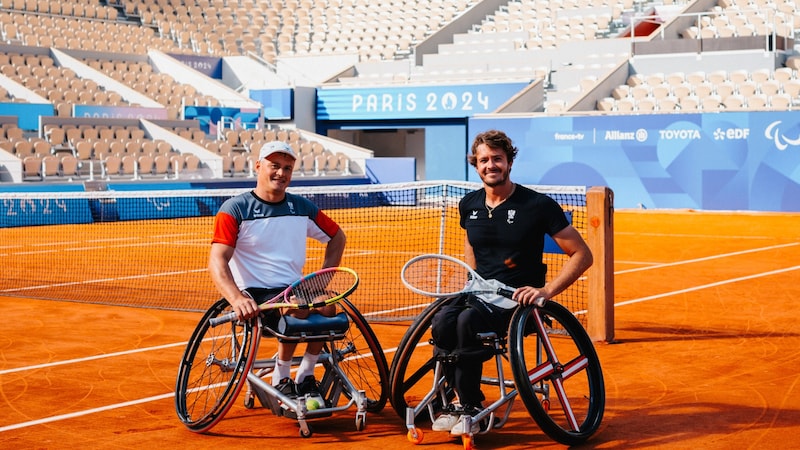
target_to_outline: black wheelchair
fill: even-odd
[[[485,362],[482,383],[489,405],[475,416],[461,415],[463,429],[468,431],[461,436],[464,449],[474,449],[474,436],[504,426],[510,417],[512,407],[517,397],[521,398],[529,414],[545,434],[557,442],[567,445],[576,445],[589,439],[599,428],[605,408],[604,382],[599,360],[592,342],[582,325],[568,309],[553,301],[548,301],[539,306],[516,307],[506,336],[489,333],[479,335],[485,345],[493,348],[494,367]],[[401,340],[391,366],[389,379],[392,405],[398,415],[405,420],[408,441],[420,444],[423,438],[422,424],[429,424],[457,398],[444,375],[444,357],[434,352],[430,329],[433,317],[437,311],[455,299],[442,298],[434,301],[416,318]],[[486,425],[474,433],[474,422],[482,422]],[[488,387],[498,390],[495,396]],[[513,375],[509,378],[506,373],[509,369]]]
[[[313,433],[308,421],[355,407],[355,427],[359,432],[365,428],[367,412],[380,412],[388,401],[388,365],[378,340],[365,318],[346,297],[337,302],[337,313],[333,318],[311,313],[308,319],[298,319],[283,315],[276,323],[266,323],[262,315],[247,321],[234,321],[216,326],[210,324],[210,319],[228,314],[232,311],[226,299],[219,300],[205,313],[191,336],[181,361],[175,386],[175,406],[178,417],[189,430],[200,433],[208,431],[222,419],[245,387],[244,406],[249,409],[255,407],[255,400],[276,415],[296,420],[302,437],[310,437]],[[324,403],[307,403],[304,397],[290,398],[262,378],[270,376],[275,366],[277,340],[296,342],[324,341],[324,346],[319,358],[317,374]],[[295,357],[292,366],[299,365],[302,357]],[[259,354],[271,353],[271,356],[258,359]]]

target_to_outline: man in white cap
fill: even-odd
[[[213,237],[209,260],[209,272],[218,290],[231,305],[238,318],[244,320],[254,317],[259,313],[258,304],[270,299],[301,277],[306,257],[306,242],[309,237],[326,244],[322,268],[338,266],[341,261],[346,241],[344,231],[307,198],[285,192],[291,181],[296,155],[289,145],[280,141],[272,141],[261,147],[255,167],[257,182],[255,189],[225,200],[215,218]],[[323,342],[309,342],[295,378],[291,378],[291,363],[296,343],[280,343],[272,383],[282,392],[290,396],[300,396],[308,394],[321,400],[314,371]],[[329,316],[335,315],[335,306],[331,305],[316,311]],[[310,311],[294,309],[287,312],[302,319]],[[275,321],[278,313],[264,320]]]

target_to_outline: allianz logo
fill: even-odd
[[[800,133],[795,137],[788,137],[782,133],[779,127],[783,121],[775,121],[766,127],[764,134],[765,137],[773,141],[776,148],[780,151],[784,151],[790,146],[795,147],[800,145]]]
[[[647,130],[643,129],[638,129],[634,131],[606,130],[604,136],[604,140],[609,141],[633,141],[644,142],[648,139],[648,134]]]

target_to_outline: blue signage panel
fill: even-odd
[[[199,121],[200,127],[206,134],[217,135],[217,127],[220,126],[220,122],[224,121],[222,126],[227,128],[232,124],[235,129],[249,128],[248,129],[259,127],[261,114],[260,109],[207,106],[188,106],[184,108],[184,118],[187,120],[195,119]]]
[[[720,210],[800,211],[800,112],[726,112],[706,114],[676,114],[620,116],[479,118],[469,119],[469,136],[488,129],[501,129],[508,133],[520,150],[513,167],[514,180],[527,184],[554,185],[606,185],[615,192],[615,207],[684,208]],[[469,178],[478,181],[473,170]]]
[[[54,108],[52,104],[16,103],[0,103],[0,116],[16,116],[18,119],[18,127],[24,130],[37,130],[39,127],[39,116],[54,116]]]
[[[26,198],[11,198],[0,201],[0,228],[42,225],[75,224],[89,223],[93,221],[87,199]]]
[[[250,90],[250,98],[262,104],[265,120],[291,120],[293,116],[293,89],[278,89]]]
[[[490,113],[530,83],[510,83],[453,85],[397,86],[367,88],[344,88],[324,87],[317,89],[317,120],[369,120],[447,118],[464,118],[477,114]]]
[[[120,198],[116,199],[116,208],[119,220],[163,219],[174,218],[194,217],[200,215],[197,203],[194,198],[188,197],[153,197],[149,198]]]
[[[222,65],[223,59],[219,57],[197,55],[193,54],[176,54],[170,53],[169,56],[198,71],[211,78],[218,79],[222,79]]]
[[[74,107],[74,116],[88,118],[135,119],[164,120],[168,118],[166,108],[156,107],[139,107],[88,105],[80,105],[76,104]]]

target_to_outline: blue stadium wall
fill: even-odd
[[[800,211],[800,112],[719,112],[700,114],[593,115],[555,116],[538,114],[520,115],[491,114],[505,101],[527,85],[516,83],[489,84],[410,86],[317,89],[317,126],[322,134],[333,128],[369,129],[415,127],[425,128],[425,172],[420,179],[480,180],[464,158],[477,132],[494,128],[506,131],[521,151],[513,167],[513,180],[525,184],[556,185],[609,186],[615,193],[615,208],[702,209],[707,210]]]
[[[680,208],[715,210],[800,211],[800,112],[721,112],[705,114],[679,114],[616,116],[473,118],[469,120],[469,136],[492,128],[506,130],[520,150],[513,168],[513,179],[525,184],[583,185],[606,185],[615,191],[615,207]],[[469,179],[478,180],[473,171]]]

